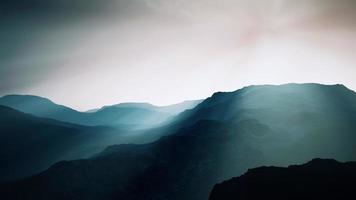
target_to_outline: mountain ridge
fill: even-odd
[[[49,99],[32,95],[7,95],[0,98],[0,105],[4,105],[26,113],[32,114],[39,117],[51,118],[56,120],[74,123],[89,126],[99,126],[97,125],[118,127],[123,126],[135,128],[144,128],[158,126],[168,120],[175,115],[184,110],[193,107],[198,104],[201,100],[180,103],[169,106],[161,107],[154,106],[146,103],[127,103],[108,106],[89,112],[81,112],[65,106],[57,104]]]

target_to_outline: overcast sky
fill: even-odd
[[[356,0],[114,0],[0,0],[0,95],[17,93],[39,95],[80,110],[84,110],[110,104],[130,101],[149,102],[159,105],[164,105],[190,99],[204,98],[217,91],[229,91],[253,84],[279,84],[293,82],[316,82],[328,84],[341,83],[356,91]]]

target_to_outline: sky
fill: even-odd
[[[83,110],[124,102],[148,102],[158,105],[167,105],[186,100],[205,98],[218,91],[232,91],[248,85],[316,82],[326,84],[343,84],[356,91],[356,4],[356,0],[0,0],[0,95],[13,94],[31,94],[46,97],[60,104]]]

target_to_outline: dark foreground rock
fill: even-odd
[[[275,200],[284,199],[293,200],[320,199],[324,200],[333,199],[356,199],[356,162],[340,163],[334,160],[328,159],[315,159],[305,164],[290,166],[288,168],[270,167],[262,167],[248,170],[244,175],[237,177],[216,185],[212,191],[210,196],[210,200],[241,200],[270,199]]]

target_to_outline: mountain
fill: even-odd
[[[234,92],[218,92],[200,104],[194,109],[186,111],[177,117],[176,123],[183,124],[186,126],[192,125],[200,120],[210,120],[219,121],[231,124],[242,123],[252,130],[245,130],[249,132],[247,136],[249,145],[253,145],[269,157],[270,161],[279,160],[284,160],[284,164],[293,163],[297,160],[300,162],[305,162],[313,158],[310,154],[311,152],[317,156],[314,157],[332,157],[344,160],[355,159],[353,143],[347,139],[355,137],[354,131],[356,127],[355,121],[356,117],[356,93],[342,85],[300,84],[288,84],[276,86],[270,85],[254,86],[250,86]],[[253,121],[261,124],[269,130],[267,131],[258,131],[256,126],[248,126]],[[284,151],[275,151],[282,143],[284,146]],[[304,148],[298,151],[293,151],[300,146]]]
[[[61,160],[82,158],[102,150],[105,146],[121,142],[123,135],[120,130],[103,127],[90,127],[72,124],[49,119],[41,118],[26,114],[5,106],[0,106],[0,182],[12,180],[29,176],[44,170],[51,165]]]
[[[356,185],[356,162],[351,162],[341,163],[331,159],[315,159],[305,164],[289,166],[288,168],[272,167],[262,167],[248,170],[244,175],[228,180],[216,185],[213,189],[210,196],[209,200],[254,200],[267,199],[282,200],[287,199],[291,200],[310,199],[321,199],[325,200],[346,199],[355,199],[356,195],[355,191]]]
[[[189,101],[184,101],[180,103],[164,106],[155,106],[155,109],[161,112],[169,113],[172,115],[177,115],[186,110],[188,110],[192,109],[202,102],[204,100],[187,100]]]
[[[6,106],[20,111],[40,117],[49,118],[58,120],[63,121],[76,123],[80,122],[89,116],[88,114],[79,112],[65,106],[57,104],[48,99],[36,96],[28,95],[8,95],[0,98],[0,105]]]
[[[299,84],[288,84],[277,86],[268,85],[247,87],[233,92],[220,92],[205,100],[194,108],[178,115],[170,125],[171,132],[157,141],[147,144],[117,145],[109,147],[101,153],[93,157],[87,159],[59,162],[36,176],[2,187],[3,199],[122,199],[137,200],[142,199],[197,200],[208,199],[210,191],[216,183],[234,176],[239,176],[248,169],[263,165],[271,165],[284,166],[291,164],[303,163],[316,157],[328,157],[337,159],[341,161],[356,160],[356,93],[341,85]]]
[[[197,105],[203,101],[201,100],[194,100],[192,101],[186,101],[176,104],[165,106],[157,106],[147,103],[122,103],[110,106],[105,106],[99,109],[95,112],[92,120],[100,124],[108,124],[105,122],[110,122],[112,126],[112,124],[116,124],[120,125],[124,124],[134,126],[138,128],[144,129],[157,127],[169,124],[169,122],[174,121],[175,116],[182,112],[193,108]]]
[[[140,129],[151,128],[159,125],[163,123],[171,117],[171,115],[166,113],[161,112],[154,110],[145,109],[145,108],[136,107],[135,108],[133,104],[131,107],[121,107],[111,106],[100,109],[93,113],[89,113],[90,115],[85,122],[93,125],[103,125],[107,126],[120,127],[124,126],[128,128],[135,129]]]
[[[157,126],[180,112],[193,107],[201,101],[192,101],[165,107],[158,107],[150,104],[136,103],[127,103],[110,106],[106,106],[100,109],[97,109],[90,112],[80,112],[64,106],[56,104],[48,99],[36,96],[26,95],[9,95],[0,98],[0,105],[8,106],[17,110],[40,117],[48,118],[57,120],[67,122],[90,126],[107,126],[133,128],[145,128]]]
[[[105,106],[99,109],[96,109],[90,110],[90,112],[104,110],[102,109],[111,108],[138,108],[156,111],[158,112],[167,113],[173,116],[173,115],[177,115],[182,112],[193,108],[197,105],[203,101],[204,100],[191,100],[189,101],[184,101],[180,103],[164,106],[156,106],[152,104],[146,103],[122,103],[109,106]]]

